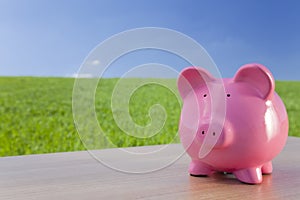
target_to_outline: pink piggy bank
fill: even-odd
[[[286,142],[288,134],[288,116],[284,105],[282,101],[275,91],[275,82],[273,76],[267,68],[259,64],[248,64],[241,67],[233,78],[225,79],[219,79],[215,78],[207,71],[201,68],[191,67],[184,69],[180,74],[178,80],[178,89],[183,100],[183,104],[179,127],[180,140],[192,160],[189,167],[189,173],[193,176],[204,176],[212,174],[214,172],[222,172],[233,173],[237,179],[244,183],[253,184],[257,184],[262,182],[262,174],[268,174],[272,173],[272,160],[283,148]]]

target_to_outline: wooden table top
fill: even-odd
[[[86,151],[78,152],[47,154],[10,157],[6,157],[0,158],[0,200],[21,199],[36,199],[40,200],[49,199],[61,199],[65,200],[86,199],[300,199],[300,138],[289,137],[287,144],[282,152],[275,159],[273,163],[274,171],[272,175],[263,175],[263,184],[257,185],[249,185],[243,184],[236,180],[233,175],[215,174],[209,177],[192,177],[188,175],[187,170],[190,158],[186,155],[183,156],[170,166],[160,170],[151,173],[135,174],[127,174],[116,171],[102,165],[98,162]],[[168,153],[165,155],[155,158],[143,164],[160,163],[172,156]],[[117,156],[114,150],[101,150],[100,153],[105,156],[112,157]],[[145,148],[151,149],[156,147],[147,146],[149,147],[128,148],[128,150],[142,150]],[[176,151],[181,148],[181,144],[175,144],[171,147]],[[121,157],[119,161],[129,163]]]

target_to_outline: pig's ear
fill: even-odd
[[[264,66],[260,64],[254,64],[256,63],[252,64],[248,64],[241,67],[236,74],[234,78],[235,83],[236,82],[243,82],[248,83],[258,90],[258,92],[261,97],[266,100],[270,100],[273,96],[274,91],[275,87],[275,81],[270,71]]]
[[[207,83],[215,80],[215,79],[209,72],[202,68],[194,67],[189,67],[185,69],[179,74],[179,77],[177,83],[178,89],[182,98],[184,99],[189,92],[193,90],[197,89],[201,87],[206,86]]]

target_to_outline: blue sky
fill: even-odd
[[[243,1],[223,1],[153,0],[128,0],[120,1],[110,0],[104,1],[80,0],[76,1],[66,0],[0,0],[0,76],[69,76],[76,73],[85,58],[94,47],[109,37],[125,30],[142,27],[162,27],[176,30],[190,36],[202,45],[212,57],[224,77],[231,77],[241,65],[251,62],[258,62],[267,66],[278,80],[300,80],[300,3],[296,1],[267,1],[263,0]],[[133,62],[134,58],[125,60],[114,66],[115,70],[108,72],[107,76],[119,76],[118,69],[126,65],[142,64]],[[143,62],[155,62],[156,53],[152,53],[150,59]],[[180,70],[186,66],[174,65],[176,69]],[[160,62],[161,54],[156,62]],[[164,59],[171,59],[167,55]]]

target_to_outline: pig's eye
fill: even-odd
[[[227,93],[227,97],[230,97],[232,95],[228,94]]]
[[[204,94],[203,97],[207,97],[207,94]]]

